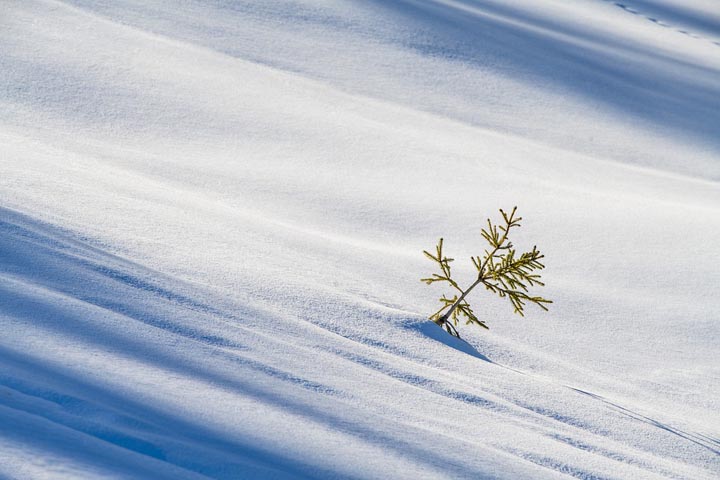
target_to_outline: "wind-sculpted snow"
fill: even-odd
[[[0,226],[2,253],[2,314],[4,332],[1,356],[2,473],[13,478],[30,478],[48,473],[89,478],[108,475],[156,478],[244,477],[281,478],[374,477],[383,473],[404,477],[545,476],[552,472],[531,468],[531,463],[593,479],[604,469],[636,476],[684,475],[703,479],[702,471],[660,457],[677,455],[678,441],[685,452],[712,465],[718,453],[718,441],[664,423],[581,390],[562,386],[492,362],[468,345],[456,344],[457,350],[443,348],[441,330],[415,316],[378,307],[344,306],[354,321],[396,323],[395,330],[377,324],[383,335],[340,335],[275,315],[239,307],[221,309],[203,289],[154,272],[89,246],[66,232],[5,209]],[[343,463],[320,453],[330,451]]]
[[[60,478],[450,478],[713,479],[720,475],[720,400],[718,267],[720,228],[720,21],[711,1],[420,1],[108,2],[5,1],[0,14],[0,422],[0,478]],[[442,235],[458,276],[469,279],[485,218],[516,204],[525,219],[516,245],[542,248],[548,267],[543,295],[554,300],[550,312],[512,316],[506,304],[477,292],[476,311],[491,327],[490,332],[462,329],[463,340],[451,338],[426,319],[442,292],[418,282],[433,266],[420,254]]]
[[[720,45],[720,19],[712,2],[694,2],[643,1],[612,2],[604,0],[564,1],[437,0],[349,1],[338,2],[282,1],[185,2],[172,7],[156,2],[95,2],[91,0],[72,0],[66,4],[77,6],[79,19],[112,22],[114,26],[210,49],[218,53],[290,71],[331,83],[346,91],[406,105],[476,125],[551,143],[564,148],[691,175],[720,179],[717,157],[720,152]],[[132,50],[117,55],[129,57],[123,64],[138,62]],[[89,108],[98,109],[98,95],[89,96]],[[228,119],[215,116],[213,121],[227,124]],[[164,120],[175,121],[172,108]],[[128,111],[113,122],[128,120]],[[95,49],[96,43],[80,48]],[[133,123],[148,122],[133,118]]]

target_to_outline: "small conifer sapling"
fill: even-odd
[[[429,317],[433,321],[452,335],[459,337],[457,327],[460,317],[466,318],[466,324],[473,324],[489,329],[484,320],[479,320],[467,300],[467,296],[475,287],[482,285],[489,291],[510,301],[515,313],[524,316],[524,307],[528,304],[534,304],[547,311],[547,305],[553,301],[537,296],[531,296],[528,289],[535,286],[544,286],[540,279],[540,274],[536,272],[546,267],[540,262],[544,257],[535,246],[529,251],[518,255],[509,238],[511,230],[520,226],[521,217],[516,217],[517,206],[509,214],[499,209],[504,223],[495,225],[488,219],[486,228],[481,229],[481,234],[490,246],[484,250],[484,255],[472,256],[471,259],[477,271],[477,278],[466,288],[462,288],[452,276],[450,264],[454,259],[446,257],[443,252],[443,238],[439,238],[435,254],[426,251],[422,252],[439,267],[440,272],[421,280],[429,285],[438,282],[447,282],[454,292],[450,298],[444,294],[440,299],[441,308]]]

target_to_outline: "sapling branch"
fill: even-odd
[[[456,327],[460,317],[464,317],[467,324],[474,324],[487,329],[485,322],[478,319],[466,299],[469,293],[479,285],[484,285],[487,290],[509,300],[515,312],[524,317],[524,307],[530,302],[547,311],[547,305],[553,301],[537,296],[529,296],[529,287],[544,285],[539,274],[533,272],[544,269],[544,264],[540,262],[544,257],[535,246],[529,251],[516,256],[516,251],[509,239],[511,229],[520,227],[521,217],[516,217],[517,206],[508,214],[500,208],[503,223],[495,226],[489,218],[486,227],[481,230],[481,235],[488,243],[490,248],[485,250],[483,256],[472,256],[471,260],[477,271],[477,277],[465,290],[452,278],[450,263],[455,260],[443,255],[443,239],[438,240],[434,255],[427,251],[423,252],[429,259],[438,264],[441,274],[435,273],[430,277],[421,280],[429,285],[436,282],[447,282],[457,293],[450,299],[444,295],[440,298],[441,308],[429,317],[452,335],[460,337]]]

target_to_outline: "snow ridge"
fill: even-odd
[[[711,0],[527,1],[462,0],[161,2],[68,0],[6,1],[0,18],[0,327],[0,478],[72,478],[447,478],[714,479],[720,474],[720,400],[718,267],[720,227],[720,20]],[[478,312],[489,322],[490,333],[463,329],[463,340],[452,339],[425,318],[440,292],[419,282],[431,267],[420,253],[442,236],[459,276],[469,279],[483,219],[516,204],[524,220],[517,246],[537,242],[547,257],[546,296],[555,301],[550,312],[514,318],[503,303],[477,294]]]

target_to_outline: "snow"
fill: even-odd
[[[713,0],[634,0],[622,1],[371,0],[166,1],[4,1],[0,25],[0,478],[216,478],[451,478],[712,479],[720,476],[720,295],[720,11]],[[427,320],[443,290],[419,282],[434,268],[421,253],[442,237],[461,277],[469,281],[484,219],[516,204],[524,220],[515,244],[542,248],[548,266],[542,295],[555,300],[548,313],[534,309],[523,319],[481,291],[470,298],[492,330],[461,328],[463,340],[453,339]]]

